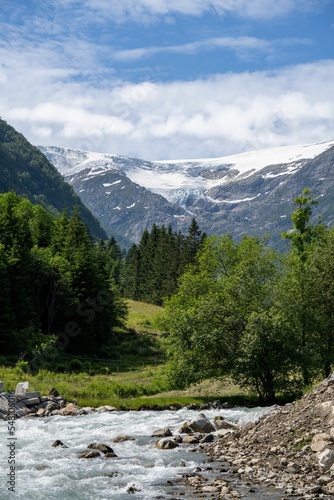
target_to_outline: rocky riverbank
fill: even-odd
[[[282,493],[279,498],[295,498],[309,500],[320,498],[334,498],[334,373],[322,382],[311,392],[298,401],[279,408],[271,414],[253,423],[229,432],[221,433],[218,439],[209,444],[202,443],[196,447],[196,451],[206,452],[214,463],[221,463],[224,470],[251,489],[258,485],[274,488]],[[229,490],[223,476],[217,473],[215,478],[204,478],[199,475],[183,479],[184,484],[196,484],[195,492],[198,498],[231,498],[240,496],[239,492]]]

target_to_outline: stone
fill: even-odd
[[[0,412],[5,413],[7,413],[9,408],[8,400],[4,397],[0,395]]]
[[[24,394],[28,391],[29,387],[29,382],[20,382],[16,385],[15,394],[18,395]]]
[[[154,431],[151,435],[151,437],[169,437],[173,435],[170,429],[169,428],[165,428],[163,429],[159,429]]]
[[[90,449],[97,450],[103,453],[103,454],[110,453],[114,454],[114,450],[109,446],[103,443],[93,443],[87,446],[89,447],[86,448]]]
[[[204,413],[200,413],[196,419],[192,420],[189,424],[189,426],[193,431],[203,433],[210,433],[215,431],[216,430]]]
[[[52,447],[57,447],[68,448],[68,446],[66,446],[61,440],[57,440],[53,442]]]
[[[49,396],[53,396],[56,397],[60,395],[57,389],[56,388],[52,388],[49,392]]]
[[[199,439],[198,436],[192,435],[187,435],[182,438],[182,443],[187,444],[195,444],[199,443]]]
[[[40,401],[38,397],[34,397],[30,398],[24,399],[24,403],[26,406],[30,406],[37,405],[41,402]]]
[[[324,472],[328,471],[334,463],[334,450],[330,448],[327,448],[319,453],[318,454],[318,461],[320,469]]]
[[[111,441],[115,443],[116,443],[128,441],[132,440],[132,441],[136,439],[132,436],[126,435],[120,435],[116,437]]]
[[[1,380],[0,382],[0,392],[1,394],[4,390],[4,384]]]
[[[326,433],[320,433],[315,435],[314,435],[310,446],[312,451],[315,452],[320,452],[324,450],[328,446],[331,439],[330,435]]]
[[[189,424],[185,424],[178,430],[179,434],[191,434],[193,433],[192,429],[187,425]]]
[[[204,437],[200,439],[200,442],[203,443],[208,443],[214,441],[215,437],[212,433],[205,435]]]
[[[85,459],[97,458],[101,457],[101,453],[97,450],[87,450],[79,454],[79,458],[87,458]]]
[[[175,440],[167,437],[165,438],[163,438],[156,442],[156,447],[160,449],[172,449],[178,447],[179,445]]]
[[[60,414],[67,416],[70,415],[70,416],[74,416],[78,414],[79,412],[79,408],[77,407],[72,403],[68,403],[65,407],[60,410]]]
[[[235,430],[239,427],[235,424],[231,422],[226,421],[223,417],[219,416],[215,416],[213,420],[214,420],[214,424],[217,430],[226,429],[231,429]]]

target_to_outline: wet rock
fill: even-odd
[[[189,424],[189,426],[193,431],[203,433],[207,433],[214,432],[215,430],[214,426],[212,424],[209,420],[204,413],[200,413],[196,419],[192,420]]]
[[[136,493],[141,491],[140,488],[139,489],[136,485],[132,485],[128,487],[127,492],[127,493],[132,494]]]
[[[52,447],[57,447],[68,448],[68,446],[66,446],[61,440],[57,440],[53,442]]]
[[[87,450],[79,454],[79,458],[83,458],[87,459],[98,458],[102,456],[100,452],[97,450]]]
[[[180,428],[178,432],[180,433],[178,434],[192,434],[193,432],[193,430],[189,427],[188,423],[184,423],[186,424],[183,424],[181,428]]]
[[[154,431],[151,435],[151,437],[169,437],[173,435],[170,429],[169,428],[165,428],[163,429],[159,429]]]
[[[156,442],[156,447],[159,449],[172,449],[178,447],[179,445],[175,440],[167,437],[165,438],[163,438]]]
[[[112,440],[112,442],[117,443],[128,441],[132,441],[136,439],[135,437],[127,435],[120,435],[116,437]]]
[[[226,420],[221,416],[215,416],[213,420],[214,422],[214,424],[217,430],[226,429],[230,429],[234,430],[238,429],[238,427],[235,423],[229,422]]]
[[[86,448],[90,449],[97,450],[105,454],[109,453],[114,454],[114,450],[109,446],[103,443],[93,443],[87,446],[89,447]]]

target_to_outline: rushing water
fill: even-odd
[[[151,433],[156,429],[168,427],[176,433],[182,423],[197,416],[199,412],[184,409],[176,411],[161,411],[94,413],[88,415],[73,417],[54,417],[30,419],[20,419],[15,422],[15,441],[9,434],[7,422],[0,421],[0,499],[21,498],[28,500],[92,500],[138,498],[152,499],[164,494],[166,481],[174,479],[180,474],[193,471],[205,458],[202,454],[190,453],[184,445],[172,450],[158,450],[155,446],[156,439],[150,438]],[[242,423],[255,420],[270,409],[252,409],[241,408],[230,410],[209,410],[203,411],[210,420],[217,414],[231,421]],[[79,459],[78,454],[86,449],[89,444],[95,442],[111,445],[118,458]],[[11,456],[15,456],[15,493],[8,490],[7,475],[11,472],[8,462],[11,442],[16,444]],[[136,440],[117,443],[111,442],[115,437],[122,434],[132,435]],[[52,443],[58,438],[69,448],[52,447]],[[127,491],[132,485],[137,493],[132,494]]]

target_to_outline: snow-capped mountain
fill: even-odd
[[[176,229],[185,230],[194,216],[204,232],[220,234],[229,233],[236,237],[246,233],[261,236],[268,234],[271,241],[278,241],[281,232],[291,227],[290,216],[293,210],[293,198],[299,194],[304,187],[309,187],[315,196],[324,198],[318,206],[318,211],[329,216],[328,224],[334,219],[334,205],[330,200],[334,182],[334,140],[322,143],[292,146],[253,151],[220,158],[210,159],[163,161],[148,161],[116,155],[89,152],[48,146],[39,148],[73,187],[83,201],[100,221],[108,233],[132,241],[138,241],[144,229],[154,224],[171,224]]]

